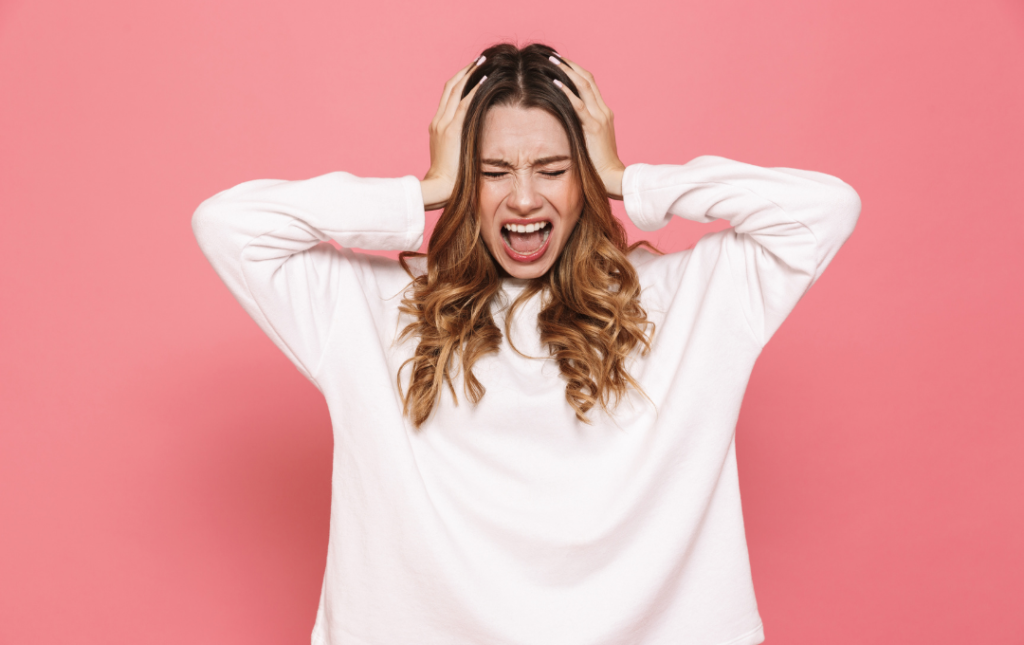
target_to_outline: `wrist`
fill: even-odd
[[[622,182],[626,165],[621,164],[614,168],[607,170],[603,175],[605,185],[609,198],[621,201],[623,198],[623,189]]]
[[[438,178],[426,178],[419,181],[425,210],[427,211],[440,209],[444,207],[451,195],[451,186],[446,182]]]

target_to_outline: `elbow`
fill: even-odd
[[[205,244],[222,237],[233,227],[233,223],[243,209],[239,208],[242,202],[254,199],[260,189],[271,187],[278,184],[287,183],[283,180],[265,179],[247,181],[209,197],[200,204],[192,215],[192,227],[194,235],[205,251]]]
[[[800,219],[825,240],[843,242],[851,236],[859,218],[861,207],[861,198],[854,188],[836,176],[814,171],[799,170],[786,168],[775,169],[797,178],[803,197],[796,200],[794,211],[806,208],[806,217]]]
[[[844,182],[839,185],[835,186],[831,201],[832,218],[836,225],[836,234],[843,242],[851,236],[856,226],[861,210],[862,205],[860,196],[852,186]]]
[[[857,191],[851,186],[837,177],[816,172],[813,192],[808,194],[808,199],[813,202],[814,215],[808,219],[815,221],[811,228],[816,229],[816,234],[826,245],[842,245],[852,234],[856,226],[861,210],[861,198]]]
[[[201,249],[205,252],[218,236],[218,231],[222,228],[221,223],[223,219],[223,209],[212,202],[212,199],[207,199],[198,206],[192,215],[191,222],[193,233]]]

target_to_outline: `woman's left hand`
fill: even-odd
[[[602,179],[610,198],[622,200],[622,177],[625,166],[618,157],[613,124],[614,115],[604,102],[592,74],[577,64],[567,59],[551,56],[552,62],[561,67],[573,82],[580,93],[578,98],[566,85],[556,82],[568,97],[581,121],[585,135],[590,158]]]

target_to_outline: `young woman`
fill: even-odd
[[[545,46],[494,45],[447,82],[430,129],[431,167],[424,177],[362,178],[340,171],[302,181],[248,181],[204,201],[192,219],[199,244],[228,288],[266,333],[327,398],[335,435],[330,543],[313,644],[417,644],[572,645],[659,644],[744,645],[763,641],[747,555],[734,452],[734,429],[747,381],[760,350],[852,232],[861,208],[857,192],[834,176],[808,171],[757,166],[705,155],[681,165],[623,164],[617,156],[612,115],[589,72]],[[608,198],[623,199],[627,214],[641,230],[654,231],[676,216],[700,222],[725,219],[732,228],[706,235],[690,250],[665,255],[628,245],[622,226],[611,214]],[[400,263],[349,248],[413,251],[422,244],[425,210],[444,208],[425,255],[403,252]]]

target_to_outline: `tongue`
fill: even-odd
[[[511,248],[516,252],[520,254],[528,254],[539,249],[543,242],[543,230],[528,233],[508,232],[508,236]]]

